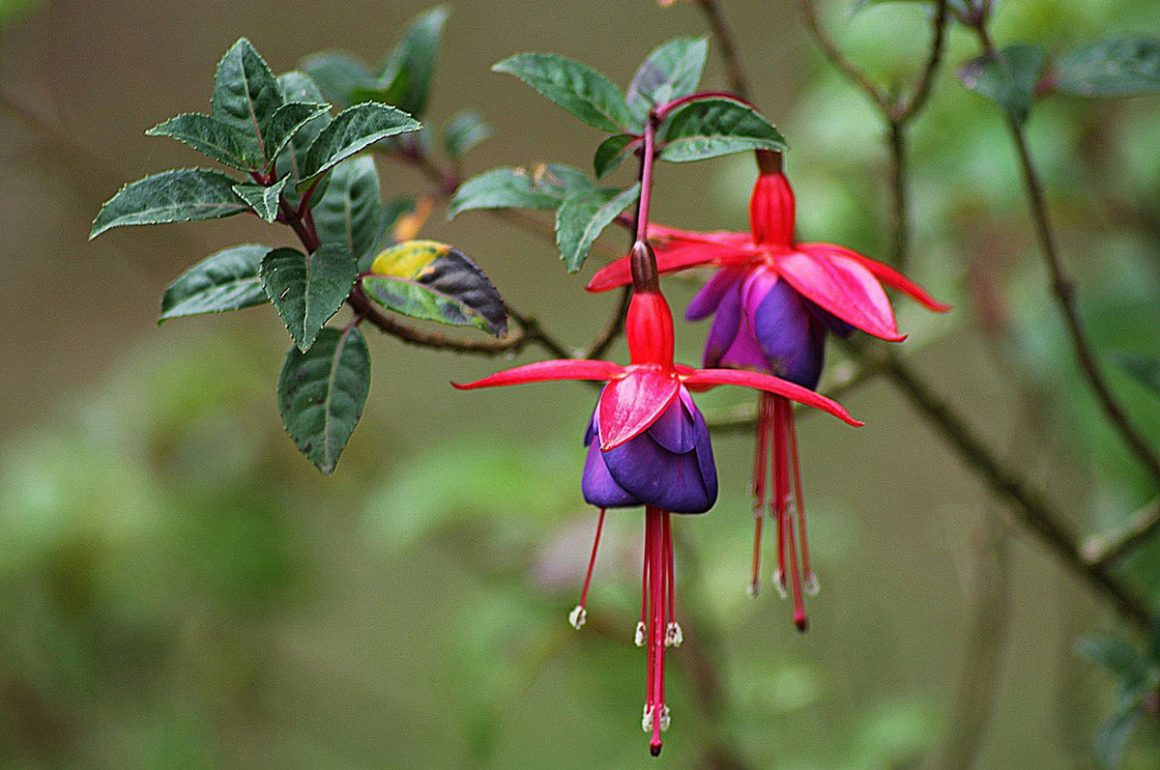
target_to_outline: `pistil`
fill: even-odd
[[[606,509],[601,508],[599,514],[597,525],[579,604],[575,607],[569,615],[569,622],[577,630],[583,627],[586,621],[586,603],[605,518]]]

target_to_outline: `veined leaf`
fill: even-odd
[[[328,112],[329,106],[324,104],[297,102],[288,102],[277,109],[264,127],[264,141],[268,160],[274,160],[284,151],[296,134],[304,125]]]
[[[170,137],[194,149],[212,159],[238,170],[247,171],[256,167],[247,156],[247,151],[233,127],[207,115],[196,113],[186,113],[174,117],[146,131],[146,135]]]
[[[385,100],[416,117],[422,117],[428,100],[431,79],[436,65],[442,30],[449,13],[445,6],[438,6],[419,15],[406,29],[401,39],[385,62],[379,77],[379,88],[383,88]]]
[[[448,217],[453,218],[464,211],[482,209],[523,208],[528,209],[556,209],[568,195],[578,191],[591,189],[592,185],[584,173],[573,167],[562,164],[549,164],[529,171],[519,167],[503,167],[490,170],[468,180],[460,185],[453,196],[449,206]]]
[[[496,288],[480,268],[459,251],[446,244],[425,240],[413,240],[397,244],[378,255],[372,264],[371,275],[362,279],[362,287],[369,297],[386,308],[416,318],[460,326],[474,326],[499,337],[506,333],[506,313],[503,301]]]
[[[1100,41],[1081,46],[1062,55],[1055,64],[1054,71],[1055,91],[1079,96],[1128,96],[1160,93],[1160,38],[1135,37]]]
[[[225,54],[217,66],[210,112],[214,118],[234,128],[247,153],[246,157],[257,165],[265,165],[269,157],[264,141],[264,127],[283,103],[282,90],[266,62],[246,38],[240,38]]]
[[[556,240],[562,258],[569,272],[575,273],[582,267],[592,245],[601,232],[627,207],[639,197],[640,187],[638,182],[624,190],[597,188],[577,193],[566,199],[556,212]]]
[[[318,116],[308,121],[293,134],[285,151],[278,155],[275,170],[279,178],[288,177],[289,181],[283,193],[292,205],[297,206],[300,200],[296,185],[304,178],[305,164],[309,149],[320,133],[332,120],[329,112],[321,112]],[[291,102],[320,103],[324,101],[322,95],[314,81],[307,75],[299,71],[290,71],[279,76],[278,80],[286,99]],[[329,180],[324,177],[319,181],[312,200],[318,201],[324,193]]]
[[[328,101],[343,108],[352,105],[352,95],[356,89],[368,87],[374,81],[374,77],[364,63],[344,52],[328,51],[311,55],[302,61],[301,67],[311,78]]]
[[[366,102],[346,109],[321,131],[308,154],[303,182],[324,173],[340,162],[384,138],[419,129],[420,124],[407,114],[387,105],[373,102]]]
[[[285,177],[269,186],[254,184],[238,184],[233,187],[234,192],[246,202],[264,221],[271,223],[278,217],[280,194],[288,181]]]
[[[706,159],[739,152],[758,150],[785,151],[786,145],[783,138],[774,126],[753,108],[730,99],[715,98],[694,101],[678,108],[664,120],[658,131],[659,158],[674,162],[686,162]]]
[[[332,473],[343,450],[361,417],[370,383],[370,358],[364,336],[353,326],[345,330],[324,329],[308,353],[292,346],[287,353],[278,382],[278,400],[284,428],[302,454],[324,474]]]
[[[967,89],[993,101],[1017,124],[1023,123],[1028,117],[1034,96],[1035,88],[1046,59],[1045,51],[1041,47],[1032,45],[1014,45],[1003,48],[994,55],[985,54],[971,60],[959,68],[958,75],[960,80]]]
[[[314,205],[313,212],[317,232],[323,243],[338,243],[356,257],[364,256],[374,245],[379,235],[382,212],[379,175],[373,158],[364,156],[339,164],[332,173],[326,194]]]
[[[633,128],[636,124],[625,98],[617,87],[602,74],[580,62],[559,55],[536,53],[516,54],[492,66],[493,71],[512,74],[531,86],[544,96],[586,123],[601,130],[616,132]]]
[[[113,227],[216,219],[245,212],[249,207],[232,191],[235,180],[218,171],[194,168],[170,170],[127,184],[103,206],[94,221],[89,236],[90,240]]]
[[[638,127],[642,127],[651,109],[661,103],[692,94],[699,83],[708,53],[708,43],[705,37],[693,38],[678,38],[661,45],[651,53],[637,71],[627,91],[627,102]]]
[[[616,134],[605,139],[596,150],[593,163],[596,177],[601,178],[619,166],[629,155],[635,146],[639,146],[639,139],[631,134]]]
[[[446,122],[443,129],[443,144],[448,155],[453,159],[459,159],[471,149],[492,135],[491,128],[485,123],[477,112],[468,110],[458,113]]]
[[[268,301],[259,276],[259,270],[262,259],[271,250],[270,246],[247,244],[232,247],[211,255],[193,266],[169,285],[163,298],[159,323],[172,318],[231,311],[262,304]]]
[[[274,305],[299,349],[305,351],[309,349],[325,323],[337,312],[349,294],[356,277],[356,260],[343,246],[336,244],[325,244],[309,256],[291,248],[279,248],[268,253],[262,261],[260,275],[267,296]]]

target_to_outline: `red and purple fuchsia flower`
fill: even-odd
[[[647,647],[647,683],[642,725],[650,735],[650,752],[659,755],[670,717],[664,694],[665,648],[679,644],[683,634],[675,619],[673,544],[670,519],[673,513],[701,514],[713,506],[717,495],[717,478],[708,429],[689,392],[725,385],[752,387],[786,401],[797,401],[828,412],[854,426],[860,425],[839,404],[800,385],[762,373],[722,368],[695,369],[674,363],[673,323],[670,309],[658,286],[655,258],[651,248],[638,239],[630,258],[635,289],[625,323],[631,363],[626,367],[608,361],[573,359],[543,361],[507,370],[456,388],[469,389],[556,380],[590,380],[606,382],[586,432],[587,455],[582,478],[583,498],[601,510],[580,604],[568,618],[577,629],[586,619],[585,602],[606,509],[645,506],[645,536],[641,615],[636,634],[637,645]]]
[[[714,316],[704,351],[704,366],[771,373],[804,388],[813,390],[821,377],[827,330],[845,338],[856,329],[889,341],[903,341],[882,283],[901,291],[934,312],[950,310],[894,269],[843,247],[827,243],[799,243],[794,240],[795,204],[793,191],[781,168],[780,154],[758,153],[760,172],[750,202],[751,232],[695,232],[650,225],[650,235],[656,246],[659,272],[664,273],[711,265],[719,269],[694,298],[685,313],[688,321]],[[777,565],[773,582],[782,598],[792,591],[795,623],[802,632],[809,627],[802,594],[816,594],[819,585],[809,559],[804,504],[792,405],[785,396],[766,389],[761,394],[758,410],[753,482],[755,530],[750,591],[756,595],[759,584],[762,528],[767,480],[772,476],[771,517],[777,528]],[[631,282],[630,260],[623,257],[600,270],[589,283],[589,291],[605,291]]]

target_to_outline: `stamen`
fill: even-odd
[[[801,542],[802,568],[805,581],[805,590],[808,595],[817,595],[819,588],[819,583],[810,565],[803,486],[801,476],[795,424],[792,407],[787,412],[787,423],[790,459],[792,463],[793,481],[797,511],[798,533]]]
[[[793,614],[793,620],[799,631],[805,633],[809,625],[804,606],[802,581],[798,566],[797,550],[794,538],[794,524],[792,519],[786,515],[787,523],[786,527],[789,541],[789,553],[794,605]]]
[[[748,591],[750,596],[758,596],[760,581],[760,549],[763,527],[763,513],[767,472],[767,447],[772,418],[772,394],[762,393],[759,400],[752,490],[754,497],[754,540],[751,579]]]
[[[644,647],[646,642],[646,628],[644,622],[638,622],[635,630],[634,641],[635,646],[640,647]]]
[[[786,578],[787,550],[789,546],[786,509],[789,496],[789,484],[785,437],[784,412],[788,404],[785,399],[779,396],[772,396],[772,434],[774,491],[770,504],[770,511],[777,523],[777,549],[778,565],[774,577],[775,588],[782,599],[786,597]]]
[[[569,615],[569,623],[577,630],[581,629],[586,621],[586,602],[605,518],[606,509],[602,508],[599,514],[596,531],[580,599],[580,603],[575,607]]]
[[[679,647],[683,641],[683,632],[679,624],[674,621],[670,621],[666,629],[665,642],[665,647]]]

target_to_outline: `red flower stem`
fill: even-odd
[[[651,554],[650,581],[650,616],[649,643],[652,660],[650,690],[651,699],[652,733],[649,745],[650,754],[657,757],[662,750],[661,729],[661,719],[664,706],[664,696],[663,685],[665,648],[664,644],[665,630],[664,614],[665,610],[664,592],[665,570],[664,566],[663,521],[667,514],[649,505],[646,509],[646,519],[649,532],[645,543]]]
[[[687,95],[658,106],[651,110],[658,124],[677,109],[693,102],[711,99],[723,99],[730,100],[751,108],[756,109],[750,101],[734,93],[721,91],[707,91]]]
[[[580,608],[585,608],[592,575],[600,541],[606,513],[606,509],[601,508],[599,514],[596,531],[584,582],[580,602]]]
[[[803,491],[799,461],[795,421],[791,404],[785,411],[785,419],[789,444],[789,456],[792,468],[792,479],[797,511],[798,534],[801,544],[801,558],[803,574],[807,584],[812,583],[813,573],[810,566]]]
[[[774,489],[770,504],[771,512],[777,520],[778,550],[778,566],[777,581],[783,593],[788,586],[787,555],[791,534],[789,530],[786,507],[788,496],[788,481],[783,410],[782,406],[783,398],[771,395],[770,409],[772,426],[773,470]]]

